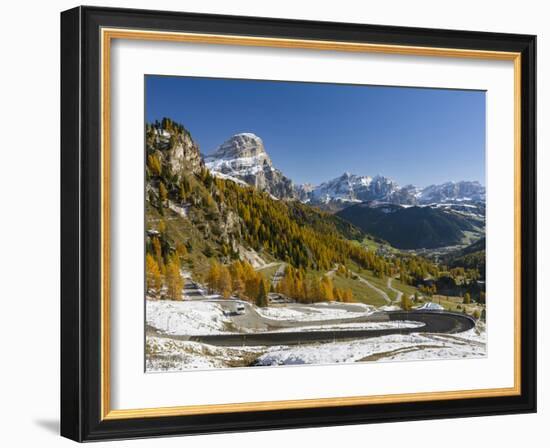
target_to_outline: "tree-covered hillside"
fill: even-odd
[[[372,207],[368,204],[359,204],[340,210],[337,215],[354,224],[366,232],[387,241],[395,247],[403,249],[434,248],[459,244],[464,238],[464,232],[476,230],[469,220],[459,215],[435,208],[429,207],[404,207],[388,205]]]
[[[486,272],[486,240],[485,237],[460,250],[450,254],[445,258],[445,262],[452,268],[461,267],[478,271],[481,280],[485,280]]]

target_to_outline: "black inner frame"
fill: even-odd
[[[290,428],[536,412],[536,97],[536,36],[323,22],[90,7],[79,7],[61,13],[61,367],[61,435],[79,441]],[[101,320],[101,258],[100,235],[101,228],[100,123],[101,88],[100,31],[101,27],[306,39],[516,52],[521,54],[521,395],[485,398],[457,399],[420,402],[360,405],[272,411],[259,411],[101,421],[101,349],[100,342]]]

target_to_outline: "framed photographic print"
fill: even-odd
[[[61,433],[79,441],[534,412],[536,408],[535,36],[87,7],[78,7],[61,14],[62,324]]]

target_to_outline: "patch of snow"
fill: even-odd
[[[249,184],[239,178],[216,171],[211,171],[211,174],[215,177],[225,180],[229,180],[243,186],[249,186]]]
[[[473,358],[486,356],[485,332],[478,333],[473,329],[458,335],[433,334],[429,333],[402,335],[392,335],[354,341],[339,342],[298,346],[288,346],[271,347],[255,361],[259,365],[268,366],[281,365],[346,363],[363,361],[418,360]]]
[[[256,310],[259,314],[263,316],[271,319],[294,320],[300,319],[304,314],[303,312],[292,309],[285,307],[269,307],[265,308],[259,308]]]
[[[444,310],[444,307],[436,303],[432,302],[427,302],[425,303],[415,309],[427,311],[432,310]]]
[[[211,157],[207,157],[205,160],[205,164],[210,170],[224,173],[231,172],[236,172],[242,175],[250,174],[251,175],[255,174],[262,169],[265,160],[267,160],[267,154],[262,153],[257,155],[248,157],[242,157],[227,159],[219,159]]]
[[[166,139],[170,138],[171,134],[171,133],[164,129],[155,129],[154,131],[156,135],[161,136],[159,137],[163,137]]]
[[[217,334],[227,332],[227,326],[232,322],[225,315],[221,306],[215,303],[203,301],[179,301],[161,300],[157,301],[149,300],[146,303],[146,323],[160,331],[167,334],[178,335],[196,335]]]
[[[381,311],[397,311],[402,309],[398,306],[394,305],[385,305],[378,308]]]
[[[161,337],[151,336],[147,336],[146,343],[146,372],[151,373],[173,371],[222,368],[230,367],[235,364],[242,363],[245,356],[256,351],[254,348],[244,347],[238,349],[223,347],[217,347],[210,345],[188,341],[182,341]]]
[[[277,307],[257,308],[256,311],[262,316],[270,319],[285,320],[311,321],[358,317],[370,315],[374,312],[374,308],[367,305],[365,307],[345,306],[338,306],[334,303],[318,304],[308,306],[304,305],[289,305],[281,307]]]

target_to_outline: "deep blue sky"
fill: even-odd
[[[420,187],[452,180],[476,180],[485,185],[485,92],[453,90],[329,84],[155,76],[147,75],[146,80],[146,120],[150,122],[165,116],[183,124],[190,132],[204,154],[209,154],[234,133],[251,132],[260,136],[276,167],[296,183],[319,183],[337,177],[346,171],[361,175],[383,174],[403,185],[411,183]]]

